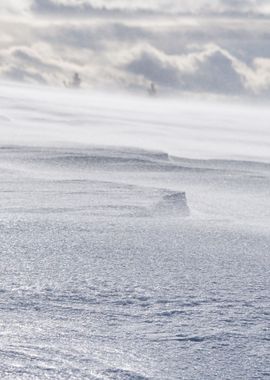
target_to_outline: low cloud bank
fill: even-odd
[[[19,3],[14,0],[9,1],[3,0],[0,6],[2,39],[0,45],[0,76],[7,79],[63,86],[72,76],[74,72],[80,73],[83,87],[110,87],[143,90],[152,82],[156,83],[160,92],[184,92],[244,96],[270,96],[270,57],[269,38],[270,8],[267,2],[263,0],[259,2],[250,1],[242,2],[226,0],[211,1],[205,0],[181,2],[181,6],[170,0],[161,0],[145,2],[137,0],[128,5],[126,1],[78,0],[23,0]]]

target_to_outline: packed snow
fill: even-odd
[[[0,89],[0,231],[1,257],[0,308],[1,339],[0,344],[0,379],[153,379],[157,380],[232,379],[267,379],[270,375],[268,350],[270,235],[270,108],[262,105],[184,99],[152,98],[118,94],[92,93],[88,91],[34,87],[2,82]]]

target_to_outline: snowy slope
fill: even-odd
[[[268,110],[263,107],[201,103],[181,100],[153,99],[44,88],[32,88],[11,84],[0,84],[0,274],[0,379],[75,379],[130,380],[265,379],[269,378],[267,351],[267,328],[269,297],[270,162]]]

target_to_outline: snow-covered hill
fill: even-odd
[[[154,99],[45,88],[37,88],[11,84],[0,84],[0,245],[1,249],[0,320],[0,379],[83,379],[122,380],[267,379],[266,334],[269,298],[270,154],[269,110],[263,106],[221,104],[159,98]]]

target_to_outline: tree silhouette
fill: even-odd
[[[157,90],[155,85],[152,81],[150,84],[150,86],[147,91],[148,91],[149,96],[156,96],[157,92]]]
[[[74,73],[73,78],[71,83],[71,87],[74,88],[79,88],[81,84],[81,79],[78,73],[76,73],[78,72]]]

